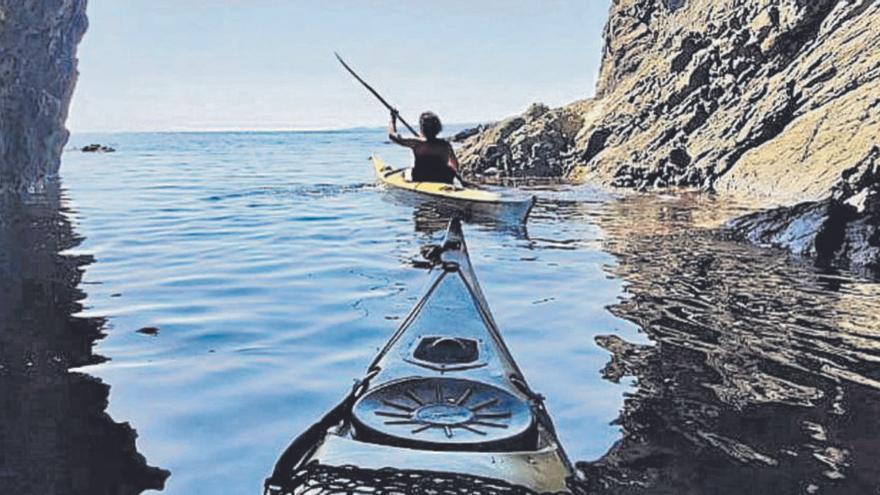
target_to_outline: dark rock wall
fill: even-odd
[[[65,123],[77,75],[76,49],[87,27],[86,0],[0,0],[0,192],[32,189],[41,187],[45,179],[57,175],[62,150],[69,136]]]

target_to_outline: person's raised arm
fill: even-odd
[[[399,145],[411,148],[415,146],[418,141],[414,139],[403,137],[398,133],[396,123],[397,123],[398,113],[396,110],[391,110],[391,118],[388,129],[388,134],[389,140]]]
[[[396,121],[397,123],[397,116],[398,112],[395,110],[391,110],[390,116],[390,120],[388,128],[388,133],[389,139],[396,142],[397,140],[401,138],[397,130]]]

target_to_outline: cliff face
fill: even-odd
[[[69,135],[64,125],[77,75],[76,48],[87,27],[86,0],[0,0],[0,192],[30,189],[41,186],[43,180],[56,174],[60,163],[60,155]]]
[[[470,173],[496,172],[503,175],[562,176],[640,189],[680,186],[748,195],[764,206],[789,206],[806,201],[845,205],[877,194],[880,109],[880,2],[873,0],[614,0],[606,28],[603,61],[594,99],[505,121],[465,141],[461,154],[463,166]],[[866,209],[851,209],[846,218],[859,219]]]

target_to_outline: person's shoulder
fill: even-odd
[[[420,146],[425,141],[420,138],[416,137],[404,137],[397,135],[396,139],[392,139],[402,145],[410,147],[415,147]]]

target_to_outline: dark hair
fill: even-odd
[[[420,115],[419,123],[421,132],[426,138],[433,139],[442,131],[442,124],[439,118],[434,112],[426,111]]]

